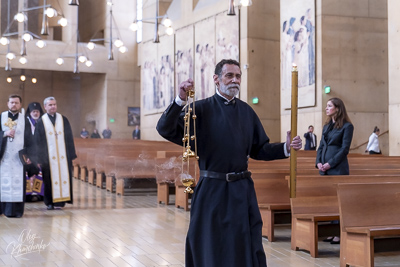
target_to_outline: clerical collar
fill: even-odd
[[[219,91],[219,89],[217,89],[217,94],[225,100],[227,101],[223,102],[226,104],[224,105],[235,104],[236,100],[235,101],[235,97],[234,97],[231,99],[230,100],[223,96]]]
[[[19,114],[18,112],[14,113],[13,113],[9,110],[8,114],[8,118],[11,118],[13,121],[17,119]]]

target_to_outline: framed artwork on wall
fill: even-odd
[[[281,36],[280,40],[281,48],[281,106],[285,109],[290,109],[291,105],[291,76],[293,63],[297,66],[298,72],[298,108],[315,106],[316,98],[315,68],[316,64],[315,57],[315,0],[307,0],[301,1],[291,0],[281,1]]]
[[[128,107],[128,126],[134,126],[139,125],[140,127],[140,107]]]

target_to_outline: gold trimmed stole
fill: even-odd
[[[49,117],[50,115],[46,114],[42,116],[42,120],[45,128],[48,150],[50,171],[51,175],[52,193],[54,203],[59,202],[71,201],[69,171],[66,151],[64,133],[64,128],[62,115],[58,113],[55,114],[56,118],[55,125],[53,125]]]

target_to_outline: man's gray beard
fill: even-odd
[[[239,85],[230,85],[226,86],[224,85],[220,85],[220,89],[219,87],[220,92],[231,97],[235,97],[239,93],[240,87]],[[237,88],[238,86],[239,88],[239,89]]]

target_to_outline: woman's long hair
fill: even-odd
[[[342,100],[338,98],[332,98],[327,101],[331,101],[333,105],[337,108],[337,112],[334,116],[335,121],[334,128],[335,128],[339,129],[343,127],[343,125],[347,122],[351,123],[351,121],[348,115],[344,104]],[[331,117],[328,117],[326,123],[327,124],[331,121]]]

